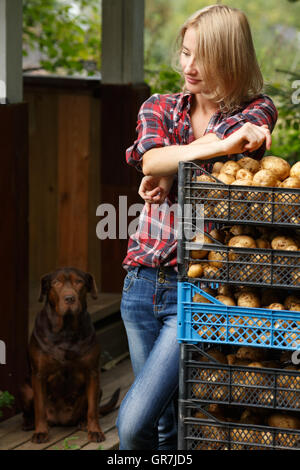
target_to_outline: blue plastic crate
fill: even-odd
[[[201,342],[209,343],[252,346],[292,350],[300,350],[300,312],[290,311],[283,311],[260,308],[228,307],[210,295],[206,293],[197,285],[186,282],[178,282],[178,341],[194,344]],[[203,303],[193,302],[193,297],[197,292],[206,298],[211,303]]]

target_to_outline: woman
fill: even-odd
[[[145,176],[142,181],[139,192],[147,203],[140,217],[138,231],[130,237],[127,255],[122,264],[128,272],[124,284],[121,307],[121,312],[127,333],[135,381],[122,403],[117,422],[120,440],[120,450],[150,449],[168,450],[177,448],[176,407],[174,401],[178,384],[179,346],[176,339],[177,327],[176,253],[177,243],[173,221],[167,209],[176,199],[176,177],[179,161],[203,161],[226,155],[231,158],[240,153],[259,159],[271,145],[271,134],[277,119],[277,111],[271,99],[261,93],[263,80],[256,58],[247,17],[240,11],[223,5],[212,5],[195,13],[182,27],[179,36],[181,70],[185,83],[183,92],[169,95],[153,95],[142,106],[139,113],[137,130],[138,136],[132,147],[127,150],[127,162],[143,172]],[[159,212],[149,205],[155,202],[161,204]],[[211,165],[207,163],[204,167],[209,170]]]

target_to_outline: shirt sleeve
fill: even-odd
[[[128,164],[134,166],[137,170],[142,172],[142,159],[145,152],[151,149],[166,146],[171,144],[169,136],[164,124],[163,115],[163,109],[160,102],[160,95],[155,94],[145,101],[139,110],[136,132],[137,130],[137,138],[132,146],[126,150],[126,160]]]
[[[234,132],[241,128],[245,123],[249,122],[259,126],[267,125],[271,133],[275,126],[278,116],[277,110],[271,98],[265,95],[260,95],[260,97],[248,104],[242,111],[230,116],[215,127],[213,131],[220,139],[224,139],[231,135]],[[248,151],[242,154],[259,160],[262,158],[266,149],[265,141],[261,147],[253,152]]]

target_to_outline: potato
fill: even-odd
[[[245,293],[240,294],[238,298],[237,305],[241,307],[256,308],[260,308],[261,304],[260,305],[260,300],[258,296],[254,294],[249,292],[245,292]]]
[[[296,162],[291,168],[290,173],[290,177],[294,177],[300,179],[300,161]]]
[[[192,315],[192,319],[195,324],[194,329],[199,333],[197,334],[201,334],[201,330],[200,333],[198,330],[199,326],[199,322],[200,324],[207,323],[207,326],[202,326],[201,329],[205,328],[207,331],[207,328],[212,329],[210,330],[214,331],[213,325],[217,323],[219,319],[218,316],[219,318],[218,314],[217,316],[210,314],[204,315],[206,314],[200,313],[193,313]]]
[[[207,279],[216,279],[221,277],[219,269],[215,266],[205,266],[203,272],[203,277]]]
[[[229,354],[226,356],[228,365],[234,365],[236,363],[237,359],[235,354]]]
[[[224,232],[221,231],[216,229],[214,229],[208,233],[210,234],[209,235],[221,243],[223,243],[224,239]]]
[[[288,188],[295,189],[300,188],[300,178],[293,177],[289,177],[280,183],[279,187],[284,188]],[[294,197],[292,202],[297,202],[297,201],[296,197]]]
[[[223,326],[218,329],[218,336],[222,339],[220,340],[225,340],[226,332],[227,328],[228,329],[229,335],[232,336],[237,339],[241,337],[242,334],[243,336],[244,330],[244,329],[239,327],[239,324],[243,325],[242,321],[232,317],[229,320],[229,324],[227,327]]]
[[[249,157],[244,157],[237,161],[239,162],[240,167],[251,172],[253,174],[258,172],[260,168],[260,164],[259,161],[256,160]]]
[[[215,162],[212,169],[212,173],[220,173],[224,164],[221,162]]]
[[[256,242],[257,247],[261,249],[271,249],[271,245],[269,241],[261,238],[255,240]]]
[[[219,173],[226,174],[235,178],[237,171],[241,168],[238,162],[232,161],[227,161],[222,167],[221,172]]]
[[[203,274],[203,266],[200,264],[192,264],[191,266],[190,264],[188,271],[187,276],[193,278],[197,278],[202,276]]]
[[[201,174],[203,175],[199,175],[196,177],[196,181],[199,182],[215,182],[215,180],[211,177],[205,174]]]
[[[294,331],[293,333],[289,331],[289,332],[284,334],[284,337],[285,341],[288,345],[292,345],[292,348],[295,349],[299,348],[300,344],[300,330],[296,328],[294,328],[293,331]]]
[[[240,225],[233,225],[230,229],[230,234],[232,234],[234,236],[244,235],[245,234],[244,230],[244,226]]]
[[[210,303],[210,301],[205,297],[198,293],[197,293],[193,296],[192,300],[193,302],[200,303]]]
[[[210,261],[209,266],[213,266],[218,268],[227,267],[225,266],[226,260],[226,253],[210,251],[208,255],[208,260]]]
[[[208,355],[215,359],[222,364],[227,364],[227,360],[224,354],[217,349],[216,348],[212,348],[207,351]],[[210,360],[206,357],[207,356],[202,355],[200,355],[198,359],[200,363],[201,362],[214,362]]]
[[[240,235],[232,237],[229,241],[228,244],[229,247],[254,248],[257,248],[255,240],[253,238],[246,235]]]
[[[299,297],[295,295],[290,295],[285,299],[284,304],[285,309],[288,310],[292,307],[296,305],[300,304],[300,297]]]
[[[278,180],[282,181],[287,178],[290,174],[290,170],[291,168],[288,162],[285,160],[279,157],[273,156],[266,156],[268,157],[264,157],[261,161],[261,168],[267,170],[271,171]]]
[[[279,183],[278,184],[278,180],[276,177],[271,171],[262,169],[264,170],[262,170],[258,171],[254,176],[252,182],[253,186],[270,187],[277,187]]]
[[[207,407],[207,411],[212,415],[223,422],[225,418],[219,405],[215,404],[211,404]],[[201,412],[202,411],[197,411],[194,416],[195,418],[202,419],[208,419],[207,415]]]
[[[293,238],[281,235],[274,238],[273,239],[271,243],[271,247],[275,250],[280,250],[297,251],[298,249],[296,241]]]
[[[204,234],[202,233],[198,233],[192,240],[192,242],[204,244],[211,244],[212,242],[210,238]],[[208,253],[208,251],[204,250],[191,250],[190,255],[193,259],[202,259],[206,257]]]
[[[218,295],[222,295],[230,297],[232,297],[232,290],[230,286],[226,284],[219,286],[217,291],[218,293]]]
[[[283,305],[279,303],[273,303],[268,306],[267,307],[268,309],[275,310],[285,310],[285,309],[284,305]]]
[[[192,398],[201,399],[206,399],[208,391],[206,385],[196,383],[192,385],[191,393],[192,391]]]
[[[241,169],[238,170],[236,174],[236,180],[246,180],[252,182],[253,176],[253,175],[249,170],[241,168]]]
[[[291,311],[295,311],[300,312],[300,303],[298,304],[292,305],[289,310]]]
[[[284,413],[277,413],[270,415],[267,419],[267,424],[272,427],[278,428],[295,429],[299,429],[300,427],[300,421],[298,417],[289,415]]]
[[[211,215],[211,218],[220,218],[222,219],[227,218],[228,214],[228,203],[227,201],[224,201],[220,202],[214,202],[213,213],[213,215]]]
[[[236,353],[236,356],[238,359],[245,360],[253,362],[254,361],[260,361],[266,358],[266,353],[263,349],[245,346],[244,347],[240,347]]]
[[[212,326],[209,326],[203,325],[200,330],[197,331],[198,335],[204,340],[211,339],[213,340],[217,338],[216,330],[217,329]]]
[[[258,425],[263,424],[262,419],[262,418],[259,414],[255,414],[252,410],[244,410],[244,411],[241,416],[240,421],[241,423],[245,424],[249,424]]]
[[[222,295],[218,295],[217,297],[216,295],[216,299],[228,306],[235,306],[236,304],[234,300],[230,297]]]
[[[220,181],[227,185],[231,185],[235,180],[234,176],[228,174],[222,173],[220,173],[218,177],[219,181]]]
[[[238,179],[231,183],[231,186],[252,186],[252,182],[251,180],[243,179]],[[240,192],[242,193],[235,193],[234,195],[235,199],[243,199],[246,194],[245,192]]]

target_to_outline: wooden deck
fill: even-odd
[[[117,431],[115,424],[120,404],[122,400],[133,381],[133,374],[129,357],[116,364],[117,360],[112,361],[106,364],[106,370],[101,373],[101,387],[103,391],[102,403],[107,402],[117,388],[121,388],[120,398],[115,410],[100,419],[101,426],[106,436],[106,441],[99,443],[89,443],[87,439],[87,432],[81,431],[74,427],[54,427],[50,428],[49,436],[50,440],[44,444],[35,444],[31,442],[32,431],[26,432],[22,430],[22,416],[19,414],[10,419],[0,423],[0,450],[71,450],[70,447],[74,446],[79,450],[109,450],[118,449],[119,443]]]

